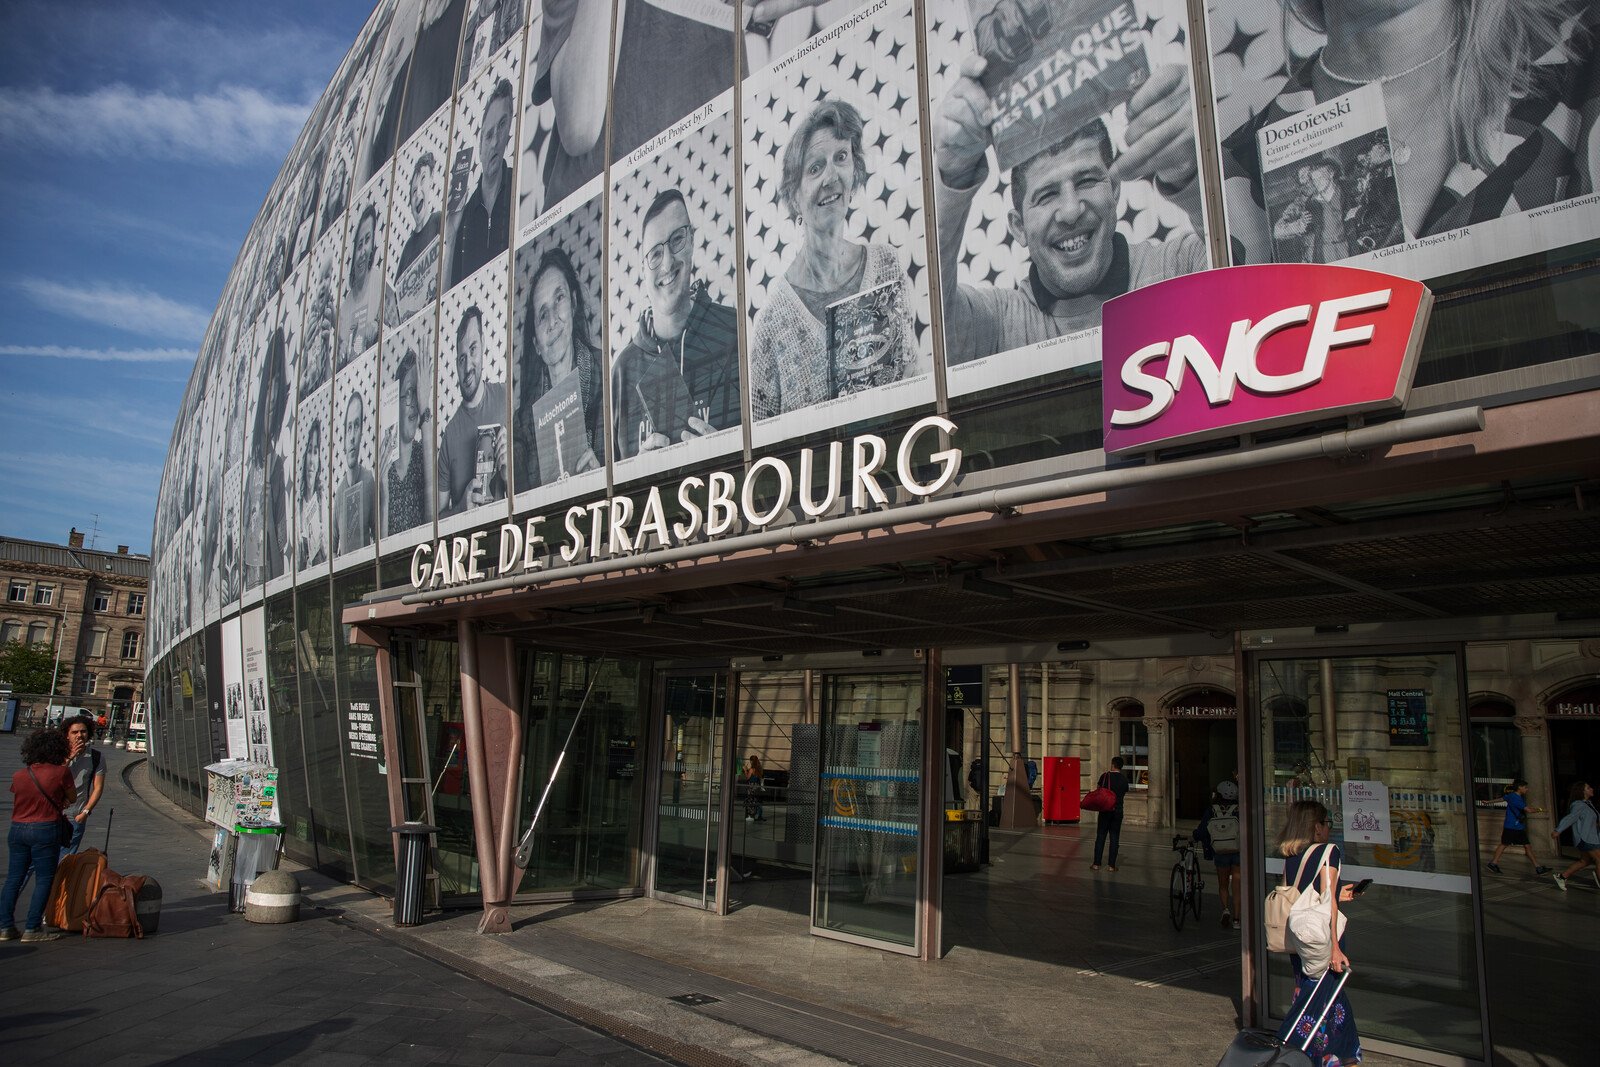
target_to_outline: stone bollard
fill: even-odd
[[[294,876],[287,871],[277,870],[264,872],[256,877],[246,892],[244,914],[248,922],[267,924],[291,923],[297,921],[300,898],[300,887]]]

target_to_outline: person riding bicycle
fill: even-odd
[[[1217,784],[1212,800],[1194,833],[1194,838],[1203,845],[1205,857],[1215,863],[1222,908],[1221,924],[1223,928],[1239,929],[1238,908],[1240,900],[1240,828],[1239,793],[1237,783],[1231,779],[1225,779]]]

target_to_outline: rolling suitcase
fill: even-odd
[[[1305,1050],[1349,976],[1347,970],[1341,973],[1337,986],[1326,1002],[1312,1027],[1312,1031],[1300,1045],[1279,1042],[1274,1032],[1261,1030],[1247,1030],[1239,1032],[1218,1062],[1218,1067],[1311,1067],[1312,1062]],[[1307,1010],[1315,1002],[1319,989],[1329,973],[1325,972],[1306,1001]]]
[[[88,848],[60,860],[56,870],[46,908],[46,922],[51,926],[71,932],[81,932],[87,915],[99,895],[107,867],[107,856],[99,850]]]

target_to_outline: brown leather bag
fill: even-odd
[[[137,913],[137,896],[145,882],[144,876],[123,876],[107,869],[98,894],[85,920],[83,929],[85,937],[124,938],[129,937],[142,938],[144,934]]]

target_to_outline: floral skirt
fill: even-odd
[[[1311,1062],[1319,1067],[1343,1067],[1361,1062],[1362,1053],[1354,1015],[1347,997],[1342,988],[1324,1014],[1322,1010],[1338,985],[1338,976],[1330,971],[1319,990],[1317,979],[1305,976],[1297,956],[1291,956],[1296,977],[1295,996],[1277,1036],[1291,1047],[1298,1048],[1310,1037],[1306,1050]],[[1323,1017],[1320,1025],[1315,1025],[1319,1015]]]

